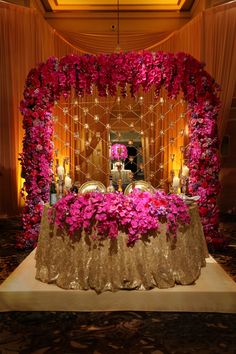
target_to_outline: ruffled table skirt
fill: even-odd
[[[99,293],[107,290],[114,291],[121,289],[137,289],[168,288],[178,284],[186,285],[194,283],[200,275],[201,267],[205,265],[205,259],[208,255],[207,248],[198,211],[197,206],[190,207],[191,224],[179,228],[176,239],[169,239],[166,235],[166,224],[162,225],[161,232],[137,241],[133,247],[127,247],[127,234],[120,232],[117,239],[94,240],[82,233],[74,242],[65,231],[58,229],[56,225],[50,225],[47,217],[49,206],[44,207],[36,256],[36,279],[46,283],[53,283],[64,289],[77,289],[84,290],[93,289]]]

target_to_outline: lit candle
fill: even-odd
[[[187,177],[189,174],[189,169],[185,164],[182,169],[182,176]]]
[[[178,176],[174,176],[173,181],[173,187],[178,188],[179,186],[180,180]]]
[[[71,188],[72,186],[72,182],[71,178],[67,175],[65,178],[65,187],[67,188]]]
[[[59,177],[63,177],[64,175],[64,167],[62,166],[58,166],[57,171],[57,173]]]

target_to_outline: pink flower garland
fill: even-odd
[[[128,154],[126,146],[122,144],[113,144],[111,148],[111,159],[114,160],[125,160],[128,156]]]
[[[84,194],[70,194],[60,200],[53,206],[49,212],[50,221],[57,224],[61,228],[66,230],[72,238],[76,238],[76,230],[80,233],[83,231],[87,234],[94,238],[117,238],[119,230],[125,230],[128,236],[128,245],[132,245],[143,236],[152,231],[158,231],[161,223],[167,223],[167,235],[176,237],[177,232],[179,225],[190,224],[190,218],[187,206],[180,197],[173,195],[167,195],[163,192],[157,192],[154,194],[135,190],[127,196],[117,192],[105,194],[95,192]]]
[[[182,91],[191,111],[189,118],[190,134],[189,162],[190,172],[190,190],[195,195],[199,194],[201,198],[199,205],[205,234],[208,241],[216,244],[222,241],[218,228],[218,211],[216,200],[219,189],[218,172],[219,174],[218,144],[216,122],[220,104],[218,97],[219,88],[210,75],[203,69],[203,65],[191,56],[184,53],[171,53],[159,52],[155,53],[145,52],[139,53],[132,52],[128,53],[115,53],[108,55],[85,55],[81,56],[71,55],[63,57],[60,61],[56,58],[52,57],[29,72],[26,82],[24,93],[24,98],[21,103],[21,111],[23,115],[23,125],[25,132],[21,157],[22,172],[25,178],[24,187],[22,193],[26,193],[23,221],[24,234],[17,239],[17,248],[30,248],[36,246],[43,206],[49,199],[49,187],[52,175],[53,149],[52,136],[53,132],[52,117],[52,109],[55,101],[59,99],[61,95],[68,98],[72,87],[79,96],[92,93],[92,85],[96,85],[100,96],[115,95],[118,87],[125,98],[126,94],[126,86],[130,87],[131,95],[135,95],[141,87],[146,93],[154,84],[156,97],[158,97],[161,87],[165,87],[169,97],[174,98]]]

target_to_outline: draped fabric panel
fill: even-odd
[[[29,70],[52,55],[60,58],[64,55],[73,53],[84,54],[85,48],[79,49],[67,42],[62,36],[52,29],[36,10],[0,2],[0,32],[1,44],[0,67],[1,80],[0,85],[0,120],[1,124],[0,137],[0,214],[14,215],[18,213],[22,205],[22,200],[20,196],[20,191],[23,181],[20,177],[21,169],[18,160],[19,154],[22,150],[22,141],[24,132],[22,128],[22,117],[19,111],[19,105],[24,87],[24,83]],[[224,133],[235,84],[236,60],[236,4],[234,2],[209,9],[198,15],[179,30],[170,35],[159,43],[160,38],[155,38],[158,43],[154,45],[155,34],[151,34],[149,40],[145,34],[131,34],[124,34],[121,38],[123,51],[130,49],[131,41],[133,50],[144,48],[151,51],[164,50],[173,52],[183,51],[206,63],[206,69],[216,80],[221,86],[222,111],[219,120],[219,133],[221,138]],[[93,48],[102,43],[92,35],[82,34],[80,40],[86,43],[88,52],[94,53]],[[99,144],[94,151],[101,148],[108,157],[108,145],[105,137]],[[102,159],[97,155],[91,159],[96,163]],[[71,163],[77,164],[75,157],[70,154]],[[102,51],[109,53],[110,49],[104,46]],[[150,135],[143,147],[150,141],[152,132],[150,130]],[[89,51],[89,37],[92,44]],[[158,131],[161,127],[157,126],[154,128]],[[102,132],[104,136],[108,136],[107,132]],[[104,125],[107,118],[103,117]],[[103,160],[102,167],[107,163]],[[110,39],[107,44],[111,46]],[[81,131],[81,136],[86,133]],[[73,140],[72,146],[76,146]],[[158,144],[155,149],[159,148]]]
[[[156,51],[160,50],[172,52],[177,52],[182,51],[192,55],[194,57],[199,60],[202,60],[201,55],[201,48],[203,36],[202,17],[203,17],[202,13],[194,18],[185,25],[179,30],[175,31],[160,42],[155,44],[151,46],[147,46],[145,49],[152,51]]]
[[[222,139],[226,130],[232,99],[236,85],[236,3],[235,1],[224,6],[220,6],[219,8],[214,8],[209,11],[204,12],[204,27],[205,39],[203,42],[203,56],[206,66],[207,71],[215,78],[216,82],[220,84],[221,88],[220,96],[222,104],[221,112],[218,121],[218,126],[220,141]]]
[[[219,137],[221,141],[225,132],[233,95],[236,82],[236,3],[235,1],[209,9],[198,15],[179,30],[173,33],[161,42],[145,49],[153,51],[161,50],[174,52],[183,51],[192,55],[192,56],[206,64],[206,69],[215,79],[221,88],[220,98],[222,103],[221,111],[218,120]]]
[[[114,52],[117,46],[117,33],[93,33],[78,33],[66,31],[60,31],[60,34],[71,43],[83,51],[87,53],[97,54],[102,53],[110,53]],[[126,32],[121,32],[119,36],[119,43],[120,47],[126,51],[138,51],[153,45],[157,43],[167,37],[171,32],[148,33]]]
[[[24,132],[22,128],[22,118],[19,107],[24,87],[25,80],[30,70],[52,55],[60,57],[66,54],[75,53],[80,54],[81,52],[69,44],[60,37],[35,10],[5,3],[0,3],[0,36],[1,40],[0,73],[1,78],[0,89],[0,120],[1,124],[0,137],[0,162],[1,166],[0,175],[0,214],[14,215],[18,213],[22,205],[23,201],[20,195],[20,191],[23,181],[20,177],[21,173],[21,169],[18,160],[19,154],[22,150],[22,141]]]

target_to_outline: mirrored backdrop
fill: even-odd
[[[186,151],[188,143],[187,107],[181,96],[174,100],[167,98],[164,89],[157,99],[154,94],[154,90],[147,93],[141,93],[133,98],[128,95],[125,99],[119,95],[112,97],[98,97],[95,92],[82,98],[76,96],[72,93],[68,99],[62,99],[55,103],[53,115],[54,125],[54,150],[55,154],[54,165],[54,172],[57,176],[57,166],[64,166],[65,172],[72,178],[73,184],[80,185],[86,181],[91,180],[101,181],[107,187],[111,178],[116,188],[117,182],[116,166],[110,157],[110,150],[113,143],[123,143],[128,149],[128,158],[122,162],[122,184],[123,190],[130,181],[141,180],[149,181],[155,188],[163,188],[168,190],[174,176],[179,176],[183,165],[187,163],[186,158]]]

